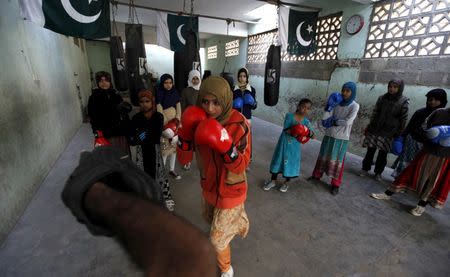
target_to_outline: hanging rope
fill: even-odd
[[[281,2],[279,1],[277,1],[277,11],[276,28],[277,32],[274,33],[272,42],[275,46],[278,45],[279,39],[278,32],[279,34],[279,26],[280,12],[280,8]]]
[[[232,22],[233,22],[232,20],[228,18],[226,21],[227,23],[227,39],[229,36],[229,27]],[[223,74],[225,71],[226,67],[228,63],[228,57],[226,55],[226,51],[225,52],[225,56],[226,56],[225,59],[224,66],[222,72]]]
[[[117,2],[113,2],[112,11],[112,27],[113,35],[115,36],[119,36],[118,30],[116,22],[115,17],[117,13],[118,7]]]
[[[128,23],[134,24],[136,19],[137,24],[140,24],[139,21],[137,14],[136,8],[134,2],[134,0],[129,0],[129,8]]]

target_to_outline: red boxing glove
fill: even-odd
[[[177,158],[181,165],[185,165],[191,162],[193,158],[192,144],[197,126],[201,121],[207,118],[205,111],[201,108],[196,106],[189,106],[183,113],[181,119],[181,126],[178,131],[178,137]]]
[[[225,128],[216,120],[212,118],[208,118],[200,122],[195,133],[195,140],[198,145],[206,145],[208,146],[217,152],[223,155],[226,162],[231,162],[235,160],[238,156],[236,149],[233,144],[232,138],[229,135]]]
[[[163,127],[163,133],[162,133],[164,137],[170,139],[177,135],[178,133],[178,123],[179,123],[178,119],[175,118],[171,120]]]
[[[298,141],[303,144],[309,141],[310,137],[310,131],[306,126],[301,124],[298,124],[291,127],[291,135],[294,136],[297,140]]]
[[[189,106],[183,113],[181,119],[181,127],[178,132],[180,138],[181,138],[186,141],[191,141],[194,139],[195,131],[197,127],[198,124],[202,121],[207,118],[207,116],[205,112],[202,108],[195,106]]]
[[[111,146],[111,144],[107,139],[103,137],[103,132],[101,131],[96,131],[94,134],[95,138],[94,143],[94,147],[103,146]]]

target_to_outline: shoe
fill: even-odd
[[[175,211],[174,210],[175,204],[174,200],[170,199],[166,199],[168,200],[165,200],[165,204],[167,209],[171,212]]]
[[[383,192],[384,193],[372,193],[369,195],[373,198],[380,200],[390,200],[391,198],[391,196],[390,196]]]
[[[420,216],[424,213],[425,209],[425,207],[417,205],[413,210],[412,208],[409,212],[413,215],[416,216]]]
[[[374,179],[379,182],[382,182],[383,180],[381,176],[381,174],[375,174]]]
[[[170,171],[169,174],[171,176],[176,180],[182,179],[181,178],[181,176],[174,171]]]
[[[365,170],[360,170],[358,175],[361,177],[364,177],[369,176],[369,172]]]
[[[306,180],[309,181],[314,181],[312,182],[316,181],[319,181],[320,179],[313,176],[308,177]]]
[[[335,186],[332,186],[331,189],[331,191],[330,191],[332,195],[337,195],[339,192],[339,187]]]
[[[284,183],[279,189],[279,191],[284,193],[287,192],[287,191],[289,187],[290,186],[286,183]]]
[[[271,180],[267,181],[266,181],[263,187],[263,190],[267,191],[275,187],[276,185],[275,181]]]
[[[221,277],[233,277],[234,275],[234,271],[231,265],[230,264],[230,269],[226,272],[222,272],[221,275]]]
[[[184,170],[189,171],[191,166],[191,163],[189,163],[183,166],[183,168]]]

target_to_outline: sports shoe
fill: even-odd
[[[332,195],[337,195],[339,192],[339,187],[335,186],[332,186],[331,189],[331,191],[330,191]]]
[[[284,183],[279,189],[279,191],[284,193],[287,192],[287,191],[289,187],[290,186],[286,183]]]
[[[425,207],[417,205],[417,206],[409,211],[412,215],[416,216],[420,216],[424,213],[425,209]]]
[[[176,180],[182,179],[181,178],[181,176],[174,171],[170,171],[169,174],[171,176]]]
[[[168,200],[165,200],[165,204],[167,209],[171,212],[175,211],[174,210],[175,204],[174,200],[170,199],[166,199]]]
[[[365,170],[360,170],[358,175],[361,177],[365,177],[369,176],[369,172]]]
[[[231,265],[230,264],[230,269],[226,272],[222,272],[221,275],[221,277],[233,277],[234,275],[234,271]]]
[[[383,192],[384,193],[372,193],[369,195],[373,198],[380,200],[390,200],[391,198],[391,196],[390,196]]]
[[[275,181],[271,180],[267,181],[266,181],[263,187],[263,190],[267,191],[271,189],[276,186],[276,185]]]
[[[383,180],[381,176],[381,174],[375,174],[374,177],[375,180],[379,182],[382,182]]]

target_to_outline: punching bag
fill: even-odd
[[[126,71],[124,51],[121,36],[110,36],[110,58],[112,67],[112,71],[114,80],[115,88],[120,91],[124,91],[128,89],[128,79]]]
[[[277,104],[279,96],[280,75],[281,71],[281,46],[270,45],[268,52],[266,64],[265,68],[264,87],[264,103],[268,106],[274,106]]]
[[[132,104],[136,106],[139,104],[138,97],[138,92],[143,89],[148,87],[147,82],[148,75],[147,66],[146,56],[143,37],[142,28],[142,24],[125,24],[126,48],[126,66],[128,77],[128,82],[130,97]]]
[[[187,31],[185,37],[185,47],[181,50],[174,53],[174,80],[176,89],[180,92],[186,87],[188,86],[188,75],[191,70],[195,69],[201,72],[200,64],[200,60],[197,35],[194,31]]]

